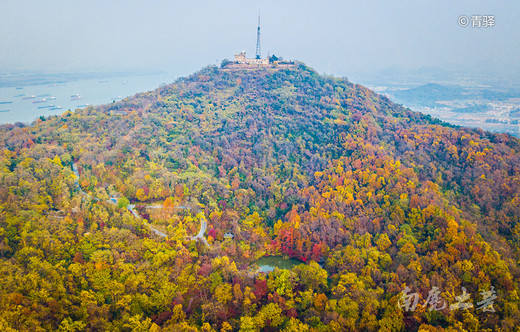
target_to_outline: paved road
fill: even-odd
[[[200,222],[201,226],[199,232],[196,236],[191,237],[191,240],[197,240],[199,239],[208,246],[210,246],[209,245],[205,237],[204,238],[204,234],[207,228],[207,223],[205,217],[201,217]]]
[[[78,169],[75,163],[73,163],[72,166],[73,171],[76,177],[75,182],[75,183],[77,190],[79,190],[81,194],[88,196],[89,196],[81,187],[79,184],[79,174]]]
[[[205,217],[201,217],[200,222],[200,229],[198,234],[192,237],[189,237],[190,240],[195,240],[195,241],[199,239],[208,246],[210,246],[204,236],[204,234],[207,228],[207,223]],[[98,201],[100,199],[93,198],[82,189],[78,182],[79,178],[79,174],[78,169],[75,163],[73,163],[72,166],[73,171],[76,177],[75,184],[78,191],[83,194],[93,199]],[[132,204],[128,204],[127,209],[137,218],[142,219],[142,218],[135,209],[136,205]],[[148,224],[151,230],[157,235],[161,237],[167,237],[167,234],[160,231]],[[150,205],[146,208],[152,208],[157,209],[164,207],[161,205]],[[117,204],[116,200],[110,199],[106,201],[111,204]],[[176,208],[183,209],[189,209],[185,206],[179,206]]]

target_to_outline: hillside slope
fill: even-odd
[[[341,79],[321,76],[301,63],[293,69],[240,70],[210,67],[158,89],[108,105],[92,107],[37,121],[31,126],[3,125],[0,135],[0,274],[0,329],[35,330],[197,330],[276,330],[302,331],[379,330],[513,330],[520,321],[519,276],[520,148],[518,139],[505,135],[454,127],[433,118],[405,109],[364,87]],[[251,261],[265,255],[285,255],[307,263],[288,270],[275,270],[267,275],[250,272]],[[202,212],[207,221],[208,246],[188,239],[197,233]],[[417,293],[421,298],[414,310],[401,309],[403,292]],[[466,311],[455,307],[465,289],[473,306]],[[478,304],[487,290],[497,293],[492,307]],[[79,184],[90,196],[78,193],[71,167],[74,162],[80,172]],[[128,200],[137,205],[143,219],[136,218],[124,207]],[[166,239],[154,235],[147,222],[169,235]],[[110,196],[118,196],[119,204],[106,203]],[[437,289],[439,298],[428,297]],[[233,240],[223,236],[232,232]]]

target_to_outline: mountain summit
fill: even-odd
[[[11,125],[1,126],[0,139],[0,271],[2,275],[0,321],[1,330],[109,330],[248,331],[267,330],[310,331],[383,330],[388,331],[513,330],[520,320],[519,278],[520,150],[518,138],[454,126],[404,108],[364,87],[340,78],[322,76],[301,62],[289,67],[208,67],[168,85],[107,105],[89,107],[36,121],[31,126]],[[290,269],[279,268],[267,274],[255,271],[255,259],[271,255],[290,257],[302,263]]]

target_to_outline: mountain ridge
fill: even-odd
[[[29,127],[1,126],[0,231],[2,238],[2,314],[0,324],[22,328],[38,326],[47,331],[73,323],[87,330],[123,330],[135,323],[155,330],[229,329],[386,330],[494,329],[511,330],[519,320],[518,277],[520,195],[519,140],[508,135],[456,127],[405,108],[364,87],[340,78],[324,77],[299,62],[294,69],[264,69],[241,71],[210,67],[152,91],[140,93],[115,103],[82,109],[39,120]],[[475,306],[469,310],[431,309],[441,302],[406,310],[399,306],[406,286],[425,301],[433,286],[441,290],[443,301],[455,304],[464,287],[471,295]],[[309,264],[251,277],[246,266],[263,255],[286,255]],[[103,202],[116,192],[139,206],[141,216],[168,235],[167,240],[155,237],[143,221],[132,216],[127,209]],[[196,234],[199,224],[195,212],[174,210],[175,205],[199,206],[208,221],[208,247],[185,239],[187,234]],[[48,282],[42,270],[53,276],[52,298],[29,296],[45,292],[41,286],[24,287],[13,282],[22,270],[44,285]],[[481,290],[496,290],[494,314],[477,308]],[[78,196],[70,166],[73,161],[80,169],[80,184],[95,200]],[[21,323],[12,319],[17,303],[31,309]],[[164,209],[146,209],[159,201]]]

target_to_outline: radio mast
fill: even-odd
[[[256,53],[256,59],[261,59],[261,54],[260,37],[260,13],[259,11],[258,20],[257,38]]]

